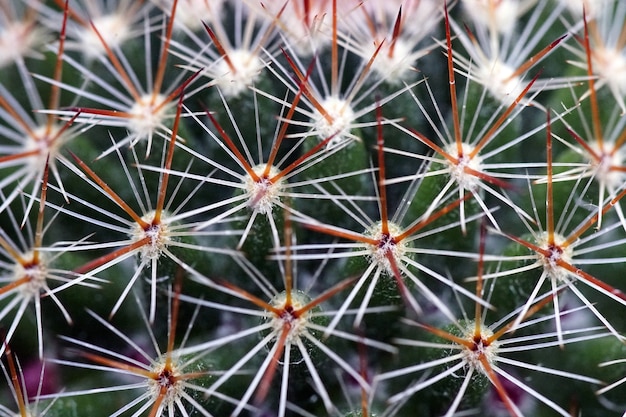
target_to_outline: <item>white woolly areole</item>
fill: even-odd
[[[476,325],[474,321],[470,321],[464,330],[462,338],[473,343],[473,347],[471,349],[464,346],[463,353],[464,357],[471,367],[485,372],[480,359],[484,357],[489,364],[492,365],[496,362],[498,354],[499,343],[495,340],[488,344],[488,339],[493,336],[493,332],[487,327],[481,325],[479,338],[475,334]]]
[[[129,112],[132,116],[129,122],[129,130],[139,136],[150,136],[159,126],[163,125],[163,123],[167,106],[162,104],[166,97],[160,94],[153,98],[153,94],[146,94],[140,98],[140,100],[133,105]]]
[[[280,20],[277,24],[282,36],[285,38],[285,42],[294,53],[301,57],[309,57],[317,53],[330,44],[332,37],[332,9],[329,1],[310,1],[309,22],[306,21],[299,1],[278,2],[273,1],[271,2],[265,2],[265,6],[269,11],[266,16],[277,16],[284,3],[286,7],[282,12]],[[342,10],[342,5],[347,5],[351,2],[343,1],[338,1],[338,8]],[[338,10],[340,17],[342,12]]]
[[[389,235],[385,235],[382,231],[382,222],[377,222],[365,231],[365,235],[370,238],[374,239],[378,241],[378,245],[368,245],[369,255],[370,260],[376,263],[387,272],[388,275],[392,276],[394,272],[388,257],[390,253],[397,267],[399,268],[402,258],[406,254],[407,246],[404,241],[396,242],[394,237],[402,233],[402,229],[397,225],[391,222],[388,222]]]
[[[120,13],[112,14],[100,16],[92,20],[92,22],[98,32],[96,33],[91,26],[83,28],[79,36],[82,52],[89,57],[93,58],[106,53],[106,49],[98,35],[99,33],[103,40],[109,48],[113,50],[121,46],[122,43],[129,38],[130,34],[129,30],[130,26],[129,22],[126,16]]]
[[[394,45],[393,54],[389,54],[391,46],[391,41],[384,44],[374,60],[371,68],[374,73],[380,78],[391,84],[398,84],[408,79],[410,74],[414,73],[413,68],[414,63],[411,45],[401,38],[398,38]],[[375,45],[370,41],[363,46],[364,51],[363,58],[368,59],[373,55],[376,50],[377,45]]]
[[[234,71],[224,57],[218,62],[214,71],[215,77],[215,82],[226,97],[236,97],[244,91],[250,86],[254,84],[261,72],[263,65],[257,55],[253,54],[248,50],[238,49],[228,53],[230,63],[234,69]]]
[[[158,259],[161,255],[163,251],[171,241],[171,237],[169,234],[169,229],[166,223],[164,222],[165,216],[161,215],[161,220],[159,224],[152,224],[155,215],[155,211],[151,211],[142,217],[142,220],[151,225],[145,230],[140,224],[135,224],[130,234],[131,239],[135,242],[139,241],[149,236],[149,241],[140,248],[141,260],[151,260]]]
[[[36,263],[30,262],[25,265],[19,262],[14,265],[13,270],[13,277],[12,281],[16,281],[28,277],[28,281],[17,288],[22,298],[27,299],[38,297],[46,284],[46,278],[48,275],[48,269],[46,260],[40,252],[38,262]],[[32,251],[22,255],[22,259],[33,259],[34,255]]]
[[[469,173],[465,172],[465,168],[467,167],[479,172],[483,172],[482,159],[477,155],[472,158],[468,158],[475,147],[465,143],[462,144],[462,155],[458,155],[457,144],[453,143],[446,146],[445,152],[459,159],[458,163],[456,164],[446,160],[446,163],[450,170],[450,175],[462,189],[470,191],[475,191],[480,183],[481,179],[476,176]]]
[[[550,245],[548,242],[548,232],[543,232],[537,239],[537,245],[541,248],[548,251],[549,256],[538,255],[540,261],[543,265],[545,272],[551,277],[559,280],[563,280],[567,277],[568,273],[565,269],[559,266],[557,262],[561,260],[569,264],[572,264],[573,251],[570,245],[563,247],[563,244],[567,239],[560,234],[554,233],[554,245]]]
[[[507,33],[513,30],[522,11],[521,5],[522,1],[518,0],[463,0],[464,10],[476,23],[496,30],[500,33]]]
[[[486,87],[491,94],[497,99],[506,104],[510,104],[514,100],[523,92],[524,86],[520,77],[514,75],[515,69],[496,58],[484,65],[479,65],[474,75],[478,79],[480,84]]]
[[[606,82],[610,89],[622,96],[626,95],[626,58],[621,50],[609,47],[610,48],[603,47],[593,49],[593,70],[598,74],[600,79]]]
[[[253,210],[255,210],[262,214],[267,214],[272,212],[273,208],[280,200],[280,196],[283,190],[284,181],[282,177],[277,181],[274,182],[270,180],[281,172],[278,168],[271,166],[268,175],[264,177],[263,174],[266,168],[267,164],[259,164],[252,168],[255,173],[260,177],[259,181],[255,181],[250,175],[246,176],[244,184],[246,192],[249,197],[249,207]]]
[[[0,68],[4,67],[11,64],[22,57],[29,55],[37,44],[42,43],[43,32],[39,30],[33,25],[26,22],[14,21],[16,22],[4,22],[0,30]]]
[[[314,129],[320,139],[324,140],[332,136],[334,137],[328,143],[327,147],[330,148],[336,146],[344,141],[350,135],[351,126],[355,120],[355,114],[350,105],[347,101],[334,96],[329,96],[320,103],[331,120],[329,120],[317,110],[315,110],[313,119]]]
[[[617,189],[621,187],[626,177],[626,173],[615,170],[611,170],[611,167],[619,166],[623,166],[626,159],[623,148],[619,148],[612,154],[608,151],[601,149],[596,141],[589,146],[601,157],[600,161],[593,160],[592,163],[595,170],[594,174],[597,179],[605,184],[610,189]]]
[[[179,1],[176,12],[175,26],[181,27],[186,27],[194,32],[203,29],[203,25],[202,22],[210,22],[214,20],[219,20],[221,12],[223,0],[185,0],[183,1]]]
[[[311,300],[303,291],[291,291],[291,305],[287,306],[287,295],[285,291],[277,295],[270,301],[270,305],[280,310],[282,314],[277,315],[273,312],[266,312],[267,319],[271,321],[272,328],[276,334],[276,338],[279,338],[283,331],[287,328],[288,334],[286,337],[286,344],[292,344],[306,332],[307,326],[311,317],[310,309],[302,314],[295,313],[308,304]]]
[[[153,374],[157,376],[154,378],[148,378],[147,382],[148,388],[148,394],[153,401],[156,401],[160,394],[162,388],[165,388],[165,393],[162,404],[164,404],[166,409],[173,409],[176,402],[183,398],[184,392],[184,380],[178,379],[182,374],[179,369],[178,364],[171,360],[170,366],[166,368],[166,363],[165,359],[163,359],[155,365],[152,370]]]
[[[53,162],[56,158],[60,151],[61,146],[63,142],[62,138],[57,137],[61,128],[55,124],[49,127],[44,125],[34,129],[31,136],[27,136],[23,147],[24,152],[37,151],[39,153],[28,158],[28,166],[32,172],[38,172],[43,169],[48,158]]]
[[[560,0],[572,13],[579,17],[583,17],[583,7],[584,5],[585,13],[588,19],[594,18],[610,2],[614,0]]]

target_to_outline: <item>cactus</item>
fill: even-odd
[[[626,266],[625,165],[626,119],[626,3],[618,0],[0,0],[0,369],[0,416],[303,416],[626,416]]]

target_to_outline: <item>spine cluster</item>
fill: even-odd
[[[626,283],[626,218],[621,204],[626,191],[626,2],[619,0],[47,0],[0,0],[0,365],[0,416],[42,417],[123,416],[363,416],[626,416]]]

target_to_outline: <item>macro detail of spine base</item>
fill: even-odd
[[[239,417],[457,417],[626,417],[626,21],[626,1],[613,0],[0,0],[0,417]]]

